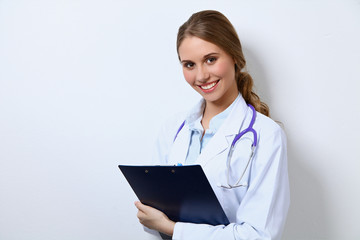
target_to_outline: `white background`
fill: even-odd
[[[177,1],[53,0],[0,0],[0,240],[121,239],[150,239],[136,219],[135,196],[118,169],[117,164],[135,164],[148,162],[155,137],[160,126],[171,115],[190,108],[200,98],[183,79],[175,48],[177,28],[194,12],[205,9],[221,10],[232,22],[240,35],[250,73],[254,76],[257,92],[270,106],[273,119],[281,121],[287,133],[292,203],[283,239],[360,239],[360,229],[358,225],[360,196],[360,94],[360,0],[268,1]]]

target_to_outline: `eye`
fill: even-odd
[[[194,67],[195,64],[192,62],[185,62],[183,65],[183,67],[188,68],[190,69]]]
[[[210,64],[215,62],[217,59],[216,57],[210,57],[206,59],[206,62]]]

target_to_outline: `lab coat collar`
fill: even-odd
[[[188,125],[192,125],[195,121],[202,117],[204,111],[205,105],[206,104],[204,99],[202,98],[190,111],[185,120]]]
[[[205,104],[205,100],[201,99],[190,111],[188,115],[187,115],[185,119],[185,123],[186,123],[180,131],[179,131],[170,151],[169,155],[168,162],[170,165],[185,164],[185,162],[187,155],[190,142],[191,135],[190,126],[194,124],[194,122],[202,116],[204,110]],[[175,127],[179,127],[181,126],[177,126]]]
[[[231,144],[232,140],[239,130],[243,128],[243,123],[249,109],[245,101],[241,95],[234,101],[234,106],[226,119],[218,130],[209,142],[200,155],[196,162],[204,167],[208,162],[221,153],[227,149]],[[175,164],[180,163],[184,164],[187,154],[190,142],[191,135],[191,131],[189,129],[189,121],[195,121],[199,116],[203,114],[203,110],[206,102],[202,99],[190,112],[186,119],[186,123],[182,130],[178,134],[176,139],[173,144],[172,148],[169,155],[169,159],[168,163],[172,165]]]
[[[230,147],[232,140],[237,133],[243,128],[245,118],[249,109],[245,101],[241,95],[234,101],[234,106],[231,111],[229,115],[222,125],[216,133],[209,142],[198,158],[197,162],[204,167],[205,165],[215,157]]]
[[[201,124],[202,119],[205,106],[205,102],[203,98],[192,111],[191,111],[186,120],[188,124],[191,131],[198,131],[203,132],[203,128]],[[240,92],[237,97],[230,106],[220,113],[216,115],[211,119],[209,123],[209,127],[210,128],[205,131],[210,131],[214,134],[221,126],[224,121],[226,120],[238,99],[238,98],[242,97],[241,96]]]

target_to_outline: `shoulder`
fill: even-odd
[[[287,158],[287,141],[285,133],[280,125],[270,118],[258,112],[256,120],[254,124],[254,128],[257,133],[257,140],[256,155],[256,159],[254,162],[255,169],[266,169],[271,167],[271,166],[276,168],[280,165],[286,166]]]
[[[187,115],[186,112],[179,112],[168,118],[163,122],[158,133],[157,140],[157,144],[168,151],[171,147],[174,141],[175,137],[180,131],[184,131],[184,127],[182,127]]]
[[[175,114],[167,119],[165,121],[162,125],[160,132],[160,135],[165,138],[173,140],[173,139],[180,128],[183,122],[185,121],[187,114],[183,112],[178,112],[180,113]]]
[[[158,134],[157,139],[155,143],[153,154],[153,163],[158,164],[167,164],[169,154],[174,141],[175,136],[181,125],[184,120],[184,115],[185,114],[179,113],[167,119],[162,125]]]
[[[161,133],[165,136],[165,134],[167,138],[172,137],[172,141],[181,127],[184,122],[186,126],[189,122],[195,121],[193,120],[196,119],[202,114],[205,104],[204,99],[201,99],[198,103],[193,106],[190,110],[182,112],[179,112],[166,120],[161,129]]]
[[[272,119],[271,118],[266,116],[261,113],[257,112],[256,120],[254,124],[254,129],[258,132],[259,136],[259,137],[267,139],[269,138],[273,139],[275,138],[281,141],[286,141],[286,136],[284,131],[280,125]]]

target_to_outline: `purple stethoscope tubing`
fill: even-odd
[[[254,154],[255,149],[257,145],[257,133],[253,127],[256,117],[256,111],[254,107],[250,104],[248,104],[249,107],[252,111],[252,117],[249,126],[245,129],[237,134],[233,140],[227,157],[227,185],[218,185],[221,187],[225,188],[230,189],[238,187],[246,187],[248,183],[240,184],[239,184],[245,174],[246,170],[247,170],[252,158]],[[229,174],[230,169],[232,153],[233,153],[235,145],[240,138],[246,134],[247,133],[252,133],[254,138],[253,142],[251,146],[251,153],[248,160],[247,164],[241,176],[238,181],[234,185],[230,184],[230,172]],[[175,141],[179,133],[185,125],[185,121],[183,121],[183,122],[179,128],[174,138],[173,142]]]
[[[255,149],[257,145],[257,133],[253,127],[256,117],[256,111],[254,107],[250,104],[248,104],[253,113],[252,118],[248,127],[249,128],[247,128],[236,135],[231,145],[230,150],[228,154],[227,161],[227,185],[219,185],[219,186],[224,188],[229,189],[240,187],[246,187],[249,185],[246,183],[239,184],[245,174],[250,164],[252,158],[254,154]],[[235,145],[238,140],[248,132],[254,133],[253,134],[254,139],[251,148],[251,153],[245,168],[237,182],[233,185],[234,184],[230,184],[230,178],[231,160],[232,154],[234,150]]]
[[[254,139],[252,146],[255,147],[256,147],[257,143],[257,134],[255,130],[253,128],[254,122],[255,124],[256,115],[256,111],[254,107],[250,104],[247,105],[251,108],[251,109],[253,113],[251,121],[248,127],[249,128],[247,128],[236,135],[231,145],[233,147],[234,147],[236,143],[242,136],[248,132],[249,132],[253,133]],[[183,121],[176,134],[174,138],[173,142],[175,141],[179,133],[182,129],[184,126],[186,121]]]
[[[255,122],[256,115],[256,111],[254,107],[250,104],[247,105],[251,108],[251,109],[253,113],[251,121],[248,127],[249,128],[247,128],[236,135],[233,141],[231,146],[234,147],[237,141],[244,135],[249,132],[253,133],[254,139],[252,146],[252,147],[256,147],[257,143],[257,134],[253,127],[253,126]]]
[[[183,122],[179,128],[173,140],[174,143],[179,133],[182,129],[184,126],[186,121],[183,121]]]

